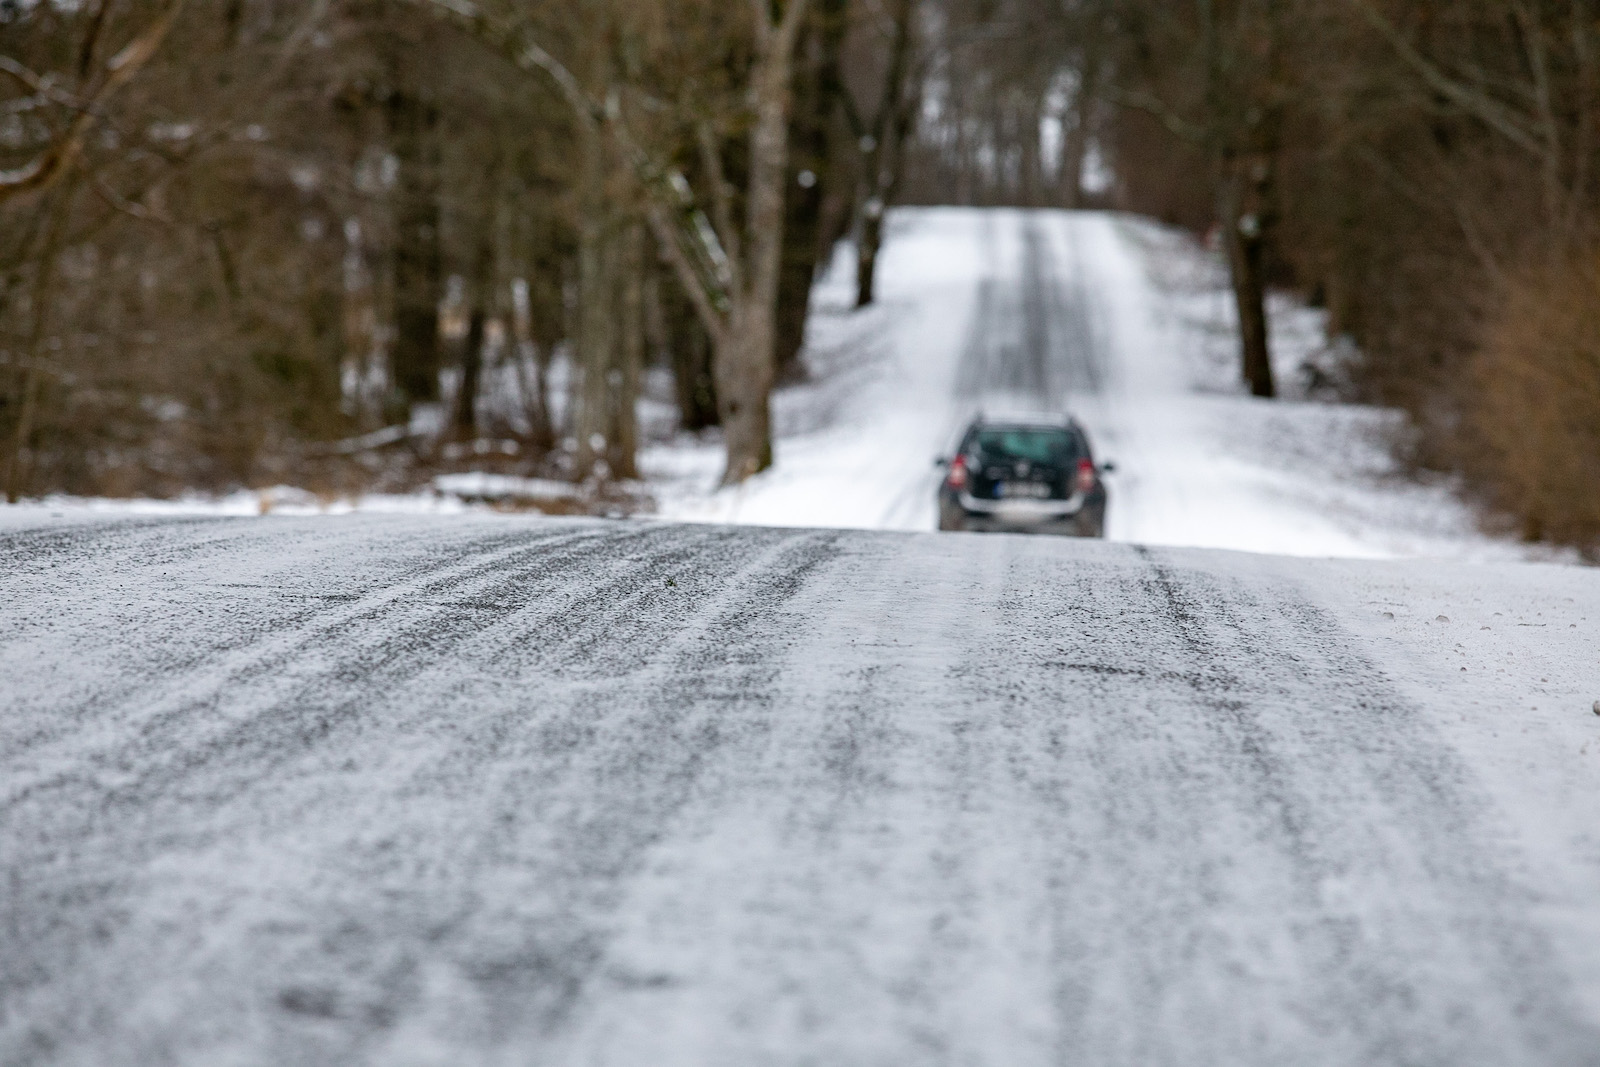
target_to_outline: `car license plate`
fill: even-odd
[[[1002,482],[997,487],[998,491],[997,495],[1002,499],[1045,499],[1050,495],[1050,488],[1047,484],[1028,482]]]

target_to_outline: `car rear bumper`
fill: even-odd
[[[956,499],[963,513],[970,517],[979,517],[1014,525],[1034,525],[1039,523],[1071,519],[1081,513],[1090,502],[1087,494],[1077,493],[1065,499],[1050,499],[982,500],[962,491]]]
[[[1019,501],[1006,507],[980,501],[981,510],[964,506],[966,502],[946,498],[941,504],[941,529],[977,532],[1001,532],[1093,537],[1102,536],[1106,501],[1102,494],[1063,501],[1036,502],[1028,506]]]
[[[1028,521],[1005,520],[985,515],[965,514],[960,521],[960,529],[971,532],[1020,533],[1071,536],[1100,536],[1099,525],[1085,511],[1070,516]]]

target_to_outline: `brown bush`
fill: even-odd
[[[1503,300],[1486,325],[1483,344],[1472,366],[1466,421],[1478,443],[1469,470],[1494,506],[1517,521],[1524,538],[1585,546],[1590,555],[1600,553],[1600,248],[1560,265],[1544,265],[1522,271],[1506,284]]]

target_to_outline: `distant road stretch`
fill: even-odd
[[[503,519],[342,519],[61,521],[0,531],[0,1064],[1121,1065],[1600,1064],[1600,1028],[1554,948],[1596,934],[1592,918],[1537,906],[1504,814],[1418,704],[1398,691],[1283,560],[1253,572],[1205,556],[1051,540]]]

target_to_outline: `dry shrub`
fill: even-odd
[[[1592,555],[1600,551],[1600,250],[1592,249],[1560,266],[1544,265],[1522,271],[1505,285],[1503,302],[1487,324],[1482,345],[1474,363],[1466,409],[1475,444],[1469,468],[1493,505],[1517,522],[1524,537],[1578,546]]]

